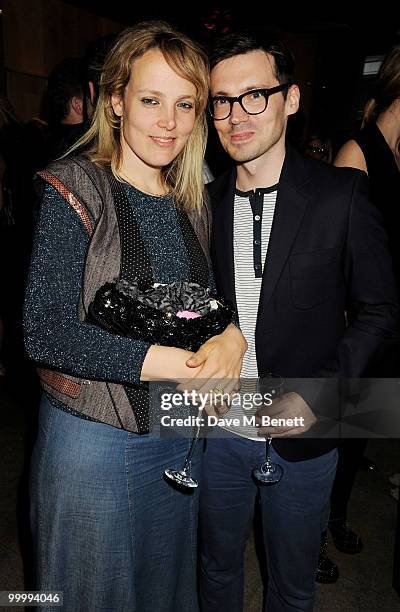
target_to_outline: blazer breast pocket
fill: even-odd
[[[310,309],[315,307],[327,300],[330,294],[329,288],[335,286],[335,280],[337,273],[337,264],[338,250],[335,248],[330,248],[309,252],[295,253],[290,256],[289,261],[290,282],[292,301],[295,308],[302,309]]]

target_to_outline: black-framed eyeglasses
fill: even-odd
[[[208,109],[211,116],[214,120],[223,120],[228,118],[231,114],[234,102],[238,102],[243,110],[250,115],[255,115],[263,113],[267,108],[269,96],[282,91],[290,87],[291,83],[285,83],[271,88],[261,88],[248,91],[236,97],[228,96],[215,96],[210,98],[208,105]]]

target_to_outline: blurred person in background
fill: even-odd
[[[306,141],[304,147],[304,153],[310,157],[323,161],[327,163],[332,163],[332,143],[330,138],[324,135],[318,131],[312,131],[310,137]]]
[[[89,102],[85,94],[86,69],[84,60],[79,58],[66,58],[57,64],[49,75],[47,89],[44,96],[43,107],[43,117],[48,126],[48,130],[46,142],[46,165],[51,161],[60,157],[79,139],[88,127],[86,121],[90,110],[88,106]]]
[[[370,199],[381,212],[386,231],[387,231],[398,289],[400,292],[400,243],[399,239],[400,225],[400,46],[395,46],[385,57],[380,67],[374,87],[372,96],[365,106],[361,130],[342,146],[333,162],[337,166],[347,166],[360,169],[367,173],[369,178]],[[372,375],[397,378],[400,374],[400,348],[398,340],[391,348],[382,355]],[[400,595],[400,507],[398,507],[393,585]],[[360,459],[364,451],[366,441],[360,440],[358,443]],[[338,509],[339,513],[348,508],[343,499]],[[344,465],[345,477],[349,481],[349,467]],[[399,474],[395,474],[391,481],[400,482]],[[334,528],[336,523],[330,523]]]
[[[400,243],[399,239],[400,221],[400,47],[398,46],[391,50],[385,58],[379,70],[372,97],[367,103],[364,112],[361,130],[342,146],[333,162],[337,166],[346,166],[360,169],[366,172],[369,178],[370,199],[380,210],[388,237],[397,280],[400,288]]]
[[[5,381],[5,374],[11,375],[15,364],[16,345],[22,346],[22,336],[20,332],[20,307],[22,303],[23,287],[23,263],[25,251],[25,237],[26,217],[30,215],[25,196],[25,183],[24,130],[23,125],[18,119],[8,99],[0,95],[0,280],[1,284],[0,299],[0,379]],[[8,362],[7,369],[4,362]]]
[[[87,47],[84,58],[85,70],[85,89],[86,97],[89,101],[87,114],[89,118],[97,105],[97,103],[100,91],[100,80],[104,62],[108,53],[117,39],[115,34],[110,34],[96,39],[90,43]]]

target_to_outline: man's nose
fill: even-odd
[[[231,124],[235,125],[248,120],[249,116],[244,110],[238,101],[236,100],[234,103],[233,101],[231,113],[229,119]]]

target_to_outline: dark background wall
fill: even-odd
[[[1,0],[0,5],[2,11],[1,20],[3,44],[3,62],[5,92],[13,106],[18,117],[25,121],[38,114],[42,93],[46,84],[46,78],[52,67],[65,56],[82,56],[88,42],[102,35],[120,30],[123,25],[107,18],[95,15],[87,10],[65,3],[60,0]]]
[[[20,119],[27,120],[38,113],[42,93],[48,72],[62,57],[82,55],[87,44],[98,36],[117,31],[141,19],[154,17],[167,19],[185,30],[194,37],[204,39],[238,24],[274,27],[294,50],[297,62],[297,79],[301,88],[303,116],[306,128],[311,123],[327,124],[332,135],[339,141],[348,134],[360,113],[368,92],[368,79],[363,78],[362,69],[367,55],[384,55],[394,43],[400,42],[400,15],[393,12],[388,16],[368,12],[356,18],[349,17],[347,10],[339,6],[335,9],[307,8],[296,14],[286,6],[271,8],[270,3],[256,2],[253,10],[243,1],[234,8],[227,2],[208,1],[202,4],[182,1],[157,3],[112,2],[103,0],[0,0],[1,16],[0,45],[0,86],[12,103]]]

